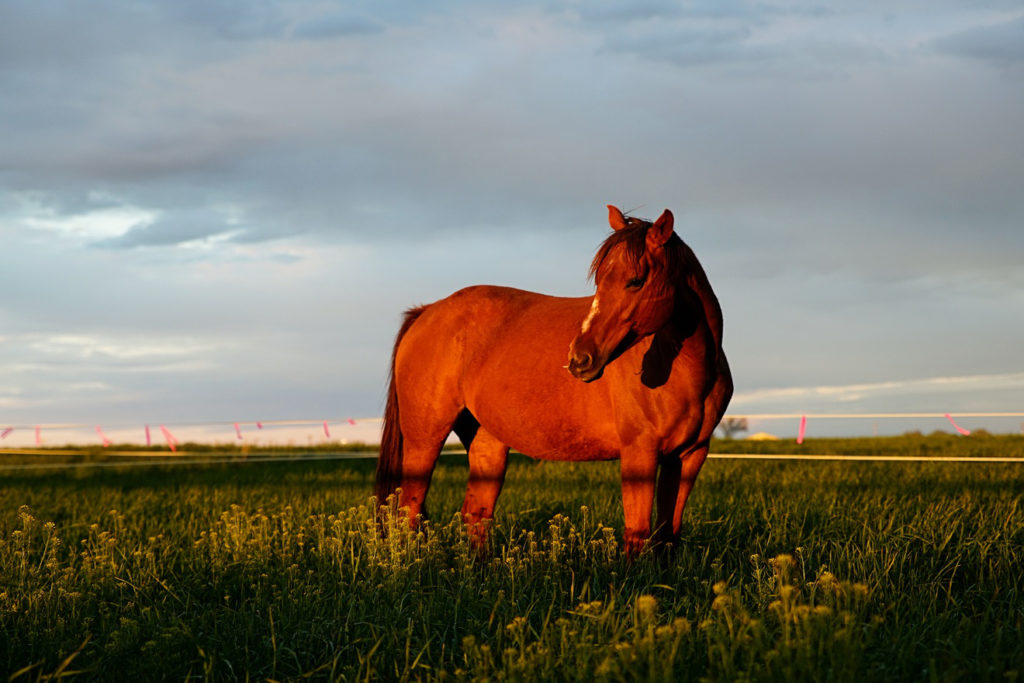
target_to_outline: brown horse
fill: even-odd
[[[598,291],[593,297],[565,298],[496,286],[471,286],[435,303],[407,311],[395,343],[375,491],[380,502],[401,488],[399,506],[407,507],[410,525],[418,524],[440,448],[453,430],[467,448],[470,473],[462,514],[476,543],[483,543],[504,480],[510,447],[537,459],[573,461],[620,459],[625,523],[624,550],[632,557],[651,534],[652,507],[657,496],[656,542],[674,542],[679,536],[681,513],[708,452],[709,441],[732,395],[732,381],[722,346],[721,308],[694,253],[673,231],[673,215],[667,210],[653,223],[624,215],[609,205],[609,222],[614,231],[599,248],[590,270]]]

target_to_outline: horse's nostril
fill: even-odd
[[[570,359],[570,364],[569,366],[570,370],[586,370],[592,365],[592,356],[587,353],[581,353],[579,354],[573,354]]]
[[[584,352],[580,353],[573,352],[569,358],[570,361],[567,367],[568,371],[576,378],[585,382],[590,382],[598,378],[601,374],[598,364],[595,358],[592,354]]]

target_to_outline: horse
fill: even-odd
[[[476,547],[483,548],[505,477],[510,447],[534,459],[566,461],[620,460],[624,528],[623,551],[631,559],[649,542],[659,547],[678,543],[683,509],[708,453],[710,439],[732,396],[732,379],[722,345],[722,309],[695,254],[673,230],[674,215],[667,209],[653,222],[626,215],[610,204],[608,221],[613,230],[596,251],[589,273],[597,288],[593,297],[563,298],[507,287],[479,285],[462,289],[441,300],[406,311],[393,348],[375,488],[379,505],[390,499],[415,529],[426,514],[425,502],[432,474],[442,446],[453,431],[468,451],[469,479],[461,514]],[[652,536],[651,520],[656,498],[656,522]]]

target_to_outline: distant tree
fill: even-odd
[[[744,417],[726,417],[720,422],[719,427],[724,438],[729,439],[733,439],[740,432],[744,432],[748,430],[748,420]]]

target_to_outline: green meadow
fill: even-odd
[[[419,533],[396,527],[383,536],[373,518],[373,460],[310,460],[172,465],[118,461],[97,450],[53,457],[0,455],[0,464],[105,461],[110,467],[0,469],[0,680],[253,680],[778,681],[1014,681],[1024,673],[1024,437],[962,436],[937,435],[884,438],[767,443],[715,442],[716,451],[903,454],[918,456],[1013,456],[1021,463],[708,460],[686,511],[682,541],[671,553],[646,552],[631,563],[620,554],[622,522],[617,463],[541,463],[515,456],[508,473],[488,554],[472,552],[457,514],[467,476],[464,454],[443,455],[430,493],[431,522]]]

